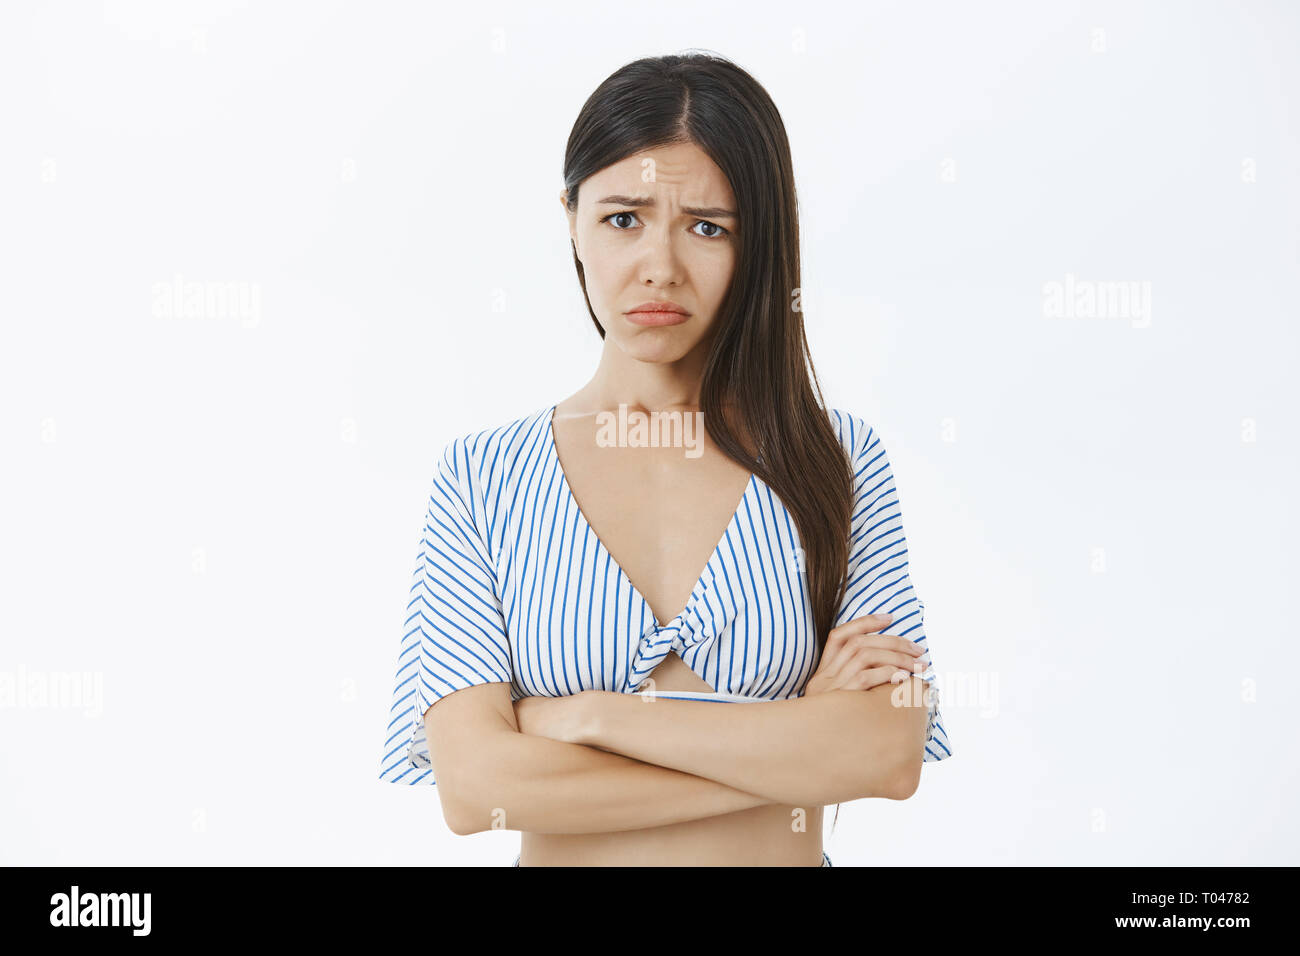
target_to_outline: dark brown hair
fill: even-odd
[[[801,273],[797,201],[789,143],[783,121],[769,94],[752,76],[728,59],[706,51],[642,58],[616,70],[586,99],[566,144],[563,173],[568,211],[577,210],[580,184],[595,173],[640,151],[689,141],[703,150],[725,175],[737,200],[739,221],[734,275],[715,321],[717,326],[703,373],[700,404],[709,435],[725,454],[759,476],[779,497],[796,521],[801,541],[818,648],[823,651],[846,585],[854,481],[849,461],[828,416],[806,340],[800,298]],[[605,334],[587,296],[584,269],[574,249],[574,263],[590,315],[603,340]]]

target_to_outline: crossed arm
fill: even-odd
[[[608,832],[665,825],[775,803],[812,807],[867,797],[907,798],[919,781],[927,716],[922,679],[913,676],[899,684],[882,685],[866,690],[837,690],[788,700],[741,703],[678,700],[594,691],[538,702],[563,713],[546,723],[554,737],[521,732],[506,682],[478,685],[449,694],[427,710],[424,721],[445,819],[454,833],[465,834],[496,828],[548,833]]]

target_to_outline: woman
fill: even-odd
[[[926,652],[922,605],[911,584],[897,495],[882,444],[863,419],[816,401],[799,305],[798,223],[788,141],[775,105],[752,77],[722,57],[695,54],[641,59],[612,74],[585,103],[567,144],[562,194],[579,282],[604,348],[592,380],[560,403],[448,443],[434,480],[399,661],[380,777],[396,783],[438,783],[444,817],[457,834],[504,827],[523,831],[518,865],[831,865],[821,845],[823,805],[867,796],[907,798],[917,787],[921,763],[949,756]]]

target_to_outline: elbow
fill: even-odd
[[[449,829],[455,834],[461,836],[468,836],[486,828],[475,825],[470,821],[474,819],[473,815],[462,813],[450,814],[444,806],[444,820]]]
[[[853,789],[853,796],[847,799],[876,798],[903,800],[910,798],[918,789],[920,778],[921,760],[917,758],[906,761],[889,762],[880,760],[876,753],[876,761],[867,765],[875,768],[864,781],[860,773]],[[830,802],[841,802],[839,798]]]
[[[877,688],[867,692],[871,697],[871,732],[861,735],[868,752],[858,765],[872,768],[869,780],[861,783],[863,795],[903,801],[914,795],[919,787],[923,761],[928,721],[927,709],[912,702],[924,701],[925,682],[915,676],[901,688]]]
[[[463,688],[425,710],[425,739],[429,741],[429,756],[438,790],[438,800],[447,829],[461,837],[488,830],[498,830],[503,828],[502,785],[511,761],[510,742],[519,735],[505,684],[490,684],[489,696],[480,688]]]
[[[905,800],[914,795],[919,787],[924,759],[926,739],[926,713],[920,715],[921,722],[919,730],[914,716],[909,717],[909,721],[902,731],[902,737],[899,744],[900,752],[892,777],[891,791],[888,795],[890,799]]]
[[[505,828],[503,808],[492,806],[492,801],[485,795],[497,789],[482,774],[482,765],[475,761],[456,764],[447,772],[448,786],[441,796],[444,822],[455,835],[466,836],[485,831]],[[443,791],[442,781],[437,786]]]
[[[504,824],[504,811],[500,808],[488,808],[484,802],[471,799],[458,799],[454,797],[443,802],[443,815],[445,823],[452,832],[460,836],[466,836],[494,829],[506,828]]]
[[[501,815],[504,811],[490,809],[491,802],[486,795],[496,789],[484,775],[490,774],[494,762],[475,759],[463,751],[446,760],[447,766],[439,768],[437,787],[445,823],[455,835],[465,836],[501,827],[493,815]],[[483,751],[492,749],[484,741]]]
[[[476,824],[480,815],[473,811],[471,802],[464,797],[461,785],[462,777],[455,771],[460,768],[453,768],[439,775],[437,785],[444,823],[454,834],[464,836],[477,832],[484,828]]]
[[[912,755],[895,773],[893,779],[893,785],[888,795],[888,799],[901,800],[906,800],[915,794],[919,786],[921,776],[922,758]]]

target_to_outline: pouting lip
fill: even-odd
[[[670,312],[685,315],[689,315],[686,310],[675,303],[667,301],[651,300],[640,304],[627,311],[626,315],[635,312]]]

